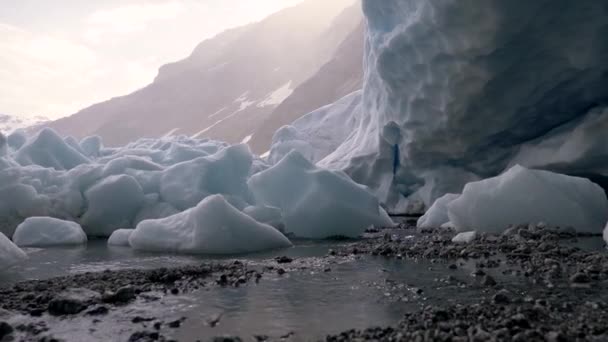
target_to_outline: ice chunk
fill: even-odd
[[[141,187],[133,177],[126,175],[117,175],[108,177],[99,182],[85,192],[85,197],[88,203],[88,207],[82,219],[82,225],[89,236],[108,237],[116,229],[120,227],[127,227],[132,226],[132,222],[144,201],[144,195]]]
[[[30,217],[18,226],[13,236],[13,240],[15,244],[21,247],[47,247],[65,245],[77,245],[87,243],[87,237],[80,225],[74,222],[61,220],[49,217]]]
[[[18,247],[2,233],[0,233],[0,271],[1,271],[27,259],[27,255]]]
[[[43,195],[39,195],[34,187],[26,184],[10,184],[0,188],[0,233],[3,233],[11,237],[18,224],[22,222],[25,218],[32,216],[44,216],[48,214],[50,205],[50,201],[48,197]]]
[[[457,234],[452,240],[453,243],[469,243],[473,242],[476,238],[478,234],[474,231],[469,231],[471,232],[462,232]]]
[[[165,202],[160,201],[160,196],[157,194],[147,194],[145,198],[144,202],[141,208],[135,217],[134,222],[134,226],[135,226],[142,221],[150,219],[158,219],[168,217],[173,215],[179,213],[179,211],[171,205]]]
[[[244,198],[248,197],[247,179],[253,158],[248,146],[242,144],[226,148],[211,156],[198,158],[190,161],[176,164],[165,170],[160,178],[160,192],[162,200],[169,203],[179,210],[184,210],[195,206],[204,198],[212,194],[232,195]]]
[[[390,226],[394,224],[380,207],[377,199],[365,188],[355,183],[345,175],[317,168],[297,151],[293,151],[277,164],[269,169],[251,177],[248,183],[253,193],[256,203],[281,208],[284,217],[286,232],[305,238],[324,238],[335,236],[357,237],[372,225],[383,226]]]
[[[100,152],[103,147],[101,137],[94,135],[96,136],[90,136],[85,138],[80,141],[80,146],[85,155],[92,158],[96,158],[100,156]]]
[[[34,164],[40,166],[53,168],[59,170],[69,170],[81,164],[88,163],[89,159],[72,147],[65,143],[63,139],[52,129],[46,128],[41,131],[38,134],[33,140],[29,141],[16,152],[14,159],[22,165],[30,165]]]
[[[580,232],[601,233],[608,219],[608,201],[602,188],[586,179],[553,173],[548,171],[532,170],[516,165],[500,176],[467,184],[462,195],[448,204],[448,216],[459,231],[471,229],[488,232],[501,232],[512,224],[546,222],[549,226],[572,227]]]
[[[284,235],[274,228],[256,221],[232,206],[220,195],[212,195],[201,201],[196,207],[166,218],[157,220],[147,220],[139,223],[129,239],[131,247],[139,250],[203,254],[233,254],[246,253],[291,246],[290,242]]]
[[[262,206],[249,206],[244,208],[243,212],[251,217],[258,222],[267,224],[274,227],[280,231],[284,231],[285,225],[282,214],[281,209],[274,207],[266,206],[260,205]]]
[[[436,200],[433,204],[423,216],[419,218],[417,223],[417,227],[422,228],[436,228],[441,226],[449,221],[447,205],[460,196],[461,195],[455,194],[447,194],[442,197]]]
[[[10,147],[15,150],[17,150],[23,146],[26,142],[27,141],[27,137],[24,131],[20,129],[19,129],[10,134],[7,138],[7,142]]]
[[[134,230],[135,229],[116,229],[109,238],[107,242],[108,245],[115,246],[130,246],[129,241],[129,239]]]

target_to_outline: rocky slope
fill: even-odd
[[[319,0],[308,0],[296,6],[285,9],[258,23],[230,30],[201,43],[188,58],[162,67],[153,83],[131,94],[91,106],[69,117],[54,122],[49,125],[60,133],[80,138],[90,135],[100,135],[108,146],[122,144],[141,137],[157,137],[169,133],[221,139],[232,143],[239,142],[253,133],[292,92],[314,75],[333,58],[341,43],[358,28],[362,20],[360,5],[353,0],[338,0],[330,2]],[[335,99],[330,96],[324,99],[311,101],[328,103]]]

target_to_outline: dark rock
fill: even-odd
[[[5,337],[13,333],[14,330],[12,326],[6,322],[2,321],[0,321],[0,340],[1,340]]]
[[[120,288],[114,293],[107,293],[103,296],[102,300],[107,303],[116,304],[125,304],[135,299],[137,294],[136,289],[131,286],[126,286],[121,288]]]
[[[96,316],[100,315],[104,315],[108,314],[109,310],[106,306],[100,305],[99,305],[92,308],[86,312],[87,315]]]
[[[78,314],[86,309],[87,305],[84,303],[75,299],[67,298],[58,298],[51,301],[48,306],[48,312],[52,315],[57,316]]]
[[[276,257],[275,260],[277,263],[282,264],[289,263],[293,262],[293,259],[289,257],[285,256],[279,256],[281,257]]]
[[[509,304],[511,301],[511,299],[508,292],[504,290],[501,290],[492,297],[492,301],[497,304]]]
[[[215,337],[211,340],[214,342],[242,342],[242,339],[236,336],[221,336],[219,337]]]
[[[139,331],[134,333],[129,337],[128,341],[131,342],[145,342],[158,341],[161,335],[157,332],[155,332]]]
[[[489,275],[485,275],[482,281],[482,285],[487,286],[495,286],[497,283],[494,278]]]
[[[570,277],[570,281],[571,283],[580,284],[586,284],[591,282],[591,278],[586,274],[581,272],[579,272]]]

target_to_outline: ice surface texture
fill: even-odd
[[[403,0],[363,0],[363,6],[367,21],[364,87],[358,103],[351,103],[345,113],[343,101],[302,118],[292,125],[291,134],[299,144],[313,147],[313,158],[322,166],[345,171],[357,182],[370,186],[390,208],[402,209],[405,197],[412,196],[429,204],[446,193],[459,193],[467,182],[497,175],[516,163],[590,178],[604,182],[608,174],[606,138],[608,87],[608,7],[604,1],[588,0],[575,1],[565,0],[457,0],[435,1]],[[273,150],[280,150],[283,137],[278,135]],[[324,123],[339,117],[342,125],[328,125]],[[326,137],[335,137],[331,144],[324,144]]]

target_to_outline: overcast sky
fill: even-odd
[[[0,0],[0,113],[25,116],[42,115],[54,118],[71,114],[89,105],[136,90],[153,80],[160,65],[186,57],[199,42],[228,28],[259,20],[284,7],[294,5],[302,0]]]

